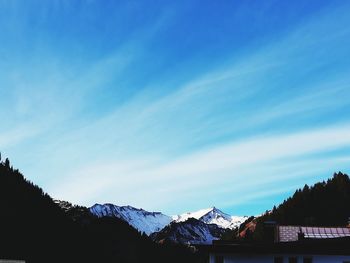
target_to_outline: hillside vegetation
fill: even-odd
[[[141,234],[125,222],[115,218],[98,218],[90,214],[87,208],[78,206],[72,206],[67,209],[62,208],[47,194],[39,187],[25,179],[19,171],[12,168],[8,159],[0,163],[0,205],[1,209],[0,216],[0,258],[15,259],[24,259],[27,263],[56,262],[124,262],[128,263],[147,262],[200,262],[201,258],[184,246],[164,245],[156,244],[146,236]]]

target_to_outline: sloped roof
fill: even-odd
[[[293,254],[316,255],[350,255],[350,240],[349,236],[344,238],[313,239],[305,239],[295,242],[282,242],[278,243],[260,242],[259,243],[251,242],[218,241],[214,241],[212,245],[196,245],[197,249],[204,252],[215,253],[228,253],[244,255],[245,254],[249,255],[256,254]]]
[[[277,226],[277,242],[290,242],[297,241],[301,238],[310,239],[322,239],[337,238],[350,237],[350,228],[346,227],[319,227],[297,226]]]
[[[333,238],[350,237],[350,228],[338,227],[332,227],[328,228],[324,227],[301,227],[301,231],[304,236],[304,238]]]

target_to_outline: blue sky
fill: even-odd
[[[244,215],[259,214],[279,203],[297,188],[331,177],[335,171],[350,172],[350,30],[350,3],[346,1],[135,1],[8,1],[0,0],[0,151],[28,178],[42,187],[54,197],[89,206],[97,202],[133,206],[173,214],[214,206],[228,213]]]

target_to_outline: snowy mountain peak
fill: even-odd
[[[143,232],[148,235],[154,232],[160,231],[162,229],[172,221],[172,218],[159,212],[149,212],[142,209],[137,208],[130,206],[118,206],[111,204],[96,204],[90,208],[90,212],[95,215],[99,217],[107,216],[112,217],[116,217],[121,219],[127,222],[132,226],[141,232]]]
[[[179,222],[183,222],[190,218],[194,218],[203,222],[207,224],[215,224],[223,228],[234,228],[238,226],[242,223],[248,218],[244,216],[231,216],[225,213],[214,206],[206,209],[197,210],[199,211],[185,213],[177,216],[173,216],[174,221]]]
[[[110,217],[116,217],[125,221],[138,230],[138,231],[143,232],[148,235],[162,230],[171,223],[172,227],[166,231],[175,232],[180,231],[183,235],[186,231],[182,227],[197,229],[199,231],[204,231],[206,234],[202,237],[207,241],[222,234],[220,232],[227,228],[232,229],[237,227],[247,219],[247,217],[233,216],[226,214],[214,206],[209,208],[199,210],[194,212],[190,212],[170,217],[159,212],[148,212],[143,209],[130,206],[118,206],[109,203],[105,204],[96,204],[88,209],[91,213],[99,217],[109,216]],[[166,233],[163,231],[160,235],[164,235]],[[181,228],[177,229],[177,224]],[[187,233],[184,238],[187,239]],[[176,231],[171,228],[176,228]],[[215,232],[214,236],[211,235]]]
[[[205,214],[200,218],[203,219],[208,220],[212,219],[225,218],[223,219],[230,220],[231,218],[231,216],[214,207]]]

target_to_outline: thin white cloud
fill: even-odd
[[[290,80],[298,80],[298,76],[286,78],[286,72],[299,73],[301,66],[307,75],[328,61],[323,55],[326,51],[319,47],[320,43],[337,43],[350,31],[340,23],[333,23],[335,15],[345,20],[343,12],[337,11],[312,20],[287,35],[255,50],[249,55],[198,75],[169,90],[163,91],[168,81],[155,85],[148,85],[133,98],[120,105],[115,105],[113,112],[98,119],[81,120],[82,110],[90,107],[85,97],[97,95],[111,79],[116,86],[125,69],[142,58],[148,43],[165,24],[167,16],[163,16],[152,26],[102,59],[85,65],[70,65],[69,61],[51,61],[37,65],[26,64],[22,68],[47,68],[43,74],[26,79],[20,78],[10,83],[18,88],[13,110],[17,114],[36,121],[31,129],[16,127],[0,133],[0,146],[11,146],[44,133],[42,145],[32,144],[38,157],[34,159],[45,158],[46,166],[57,168],[50,171],[37,167],[31,171],[30,176],[46,177],[45,188],[56,197],[87,204],[93,200],[118,201],[118,202],[160,205],[164,206],[175,201],[177,195],[188,196],[201,195],[200,187],[208,188],[212,184],[218,185],[219,190],[210,192],[219,196],[227,190],[224,185],[235,180],[244,189],[243,174],[248,177],[255,175],[256,185],[251,191],[258,191],[257,195],[261,197],[267,192],[257,189],[263,184],[276,179],[277,173],[269,174],[268,164],[279,161],[292,166],[282,171],[293,170],[295,163],[292,159],[339,149],[350,146],[350,123],[332,126],[333,120],[329,121],[326,127],[312,130],[302,126],[294,126],[293,132],[277,132],[276,126],[283,125],[279,120],[285,118],[297,120],[315,110],[318,117],[329,110],[348,105],[348,69],[344,66],[343,71],[303,83],[296,81],[296,85],[305,85],[305,89],[288,85]],[[255,101],[262,93],[270,104],[261,109],[256,106]],[[268,132],[259,131],[259,125],[272,124]],[[328,26],[328,36],[324,34],[324,26]],[[311,63],[314,58],[322,58],[316,63]],[[295,178],[299,176],[296,172],[289,175]],[[252,131],[249,135],[243,134],[246,130]],[[173,79],[179,78],[175,71]],[[311,125],[318,126],[322,125],[316,122]],[[337,49],[337,44],[329,46]],[[264,168],[264,174],[258,171]],[[53,178],[47,176],[48,171]],[[240,195],[245,194],[235,190]]]
[[[182,157],[162,164],[160,160],[149,159],[145,156],[144,162],[140,166],[140,161],[134,160],[129,160],[114,163],[102,163],[95,166],[88,166],[78,171],[73,172],[76,176],[70,176],[59,185],[50,190],[58,196],[65,196],[76,202],[86,203],[95,197],[101,196],[107,192],[113,191],[117,197],[135,200],[142,200],[144,195],[148,195],[151,191],[156,195],[163,188],[169,195],[181,192],[183,186],[189,189],[197,187],[203,183],[205,187],[218,180],[223,183],[227,180],[231,182],[236,178],[240,178],[242,174],[251,175],[261,184],[270,180],[269,175],[265,173],[259,174],[256,167],[262,167],[272,162],[288,163],[290,158],[304,158],[313,154],[318,154],[350,146],[350,124],[338,127],[326,127],[322,129],[301,132],[270,137],[253,138],[216,147]],[[80,187],[83,181],[84,187]],[[167,197],[171,199],[175,197]]]
[[[22,142],[30,137],[37,135],[40,131],[34,127],[30,125],[21,125],[19,126],[14,129],[3,132],[0,132],[0,149],[4,150],[11,146],[18,144]]]

